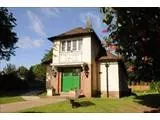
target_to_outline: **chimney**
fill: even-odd
[[[86,20],[86,29],[88,29],[90,31],[92,28],[92,23],[89,17],[87,17]]]

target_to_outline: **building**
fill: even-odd
[[[127,79],[125,72],[125,68],[121,58],[117,56],[111,55],[107,55],[105,50],[102,46],[100,41],[93,29],[87,28],[78,27],[62,34],[52,37],[48,38],[53,44],[53,58],[51,63],[47,67],[46,83],[47,89],[47,95],[50,96],[58,94],[61,95],[67,94],[71,91],[79,89],[81,91],[81,95],[88,97],[96,96],[109,97],[115,97],[119,98],[122,95],[128,93],[128,89],[126,81]]]

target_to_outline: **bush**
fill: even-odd
[[[150,85],[150,90],[156,91],[156,82],[151,82]]]
[[[17,76],[16,74],[10,73],[11,74],[0,75],[1,78],[0,83],[0,90],[24,90],[28,89],[28,83],[27,82],[22,80],[18,77]]]
[[[160,93],[160,81],[156,82],[151,82],[150,87],[151,92],[152,91],[156,91],[156,92]]]
[[[156,87],[159,94],[160,92],[160,81],[158,82],[157,83],[157,87]]]

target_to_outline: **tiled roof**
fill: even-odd
[[[91,29],[88,29],[80,27],[76,27],[78,28],[75,28],[66,32],[52,37],[48,38],[48,39],[52,41],[53,40],[59,38],[61,38],[71,36],[83,35],[95,32]]]
[[[115,56],[113,54],[109,53],[107,53],[107,56],[103,56],[99,58],[99,61],[106,62],[115,62],[113,61],[117,62],[115,61],[121,61],[123,59],[121,55]]]

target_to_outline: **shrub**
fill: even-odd
[[[156,82],[151,82],[150,85],[150,90],[155,91],[156,91]]]
[[[160,81],[158,82],[157,83],[157,87],[156,87],[159,94],[160,92]]]
[[[160,81],[156,82],[151,82],[150,87],[151,92],[152,91],[156,91],[156,92],[160,93]]]

